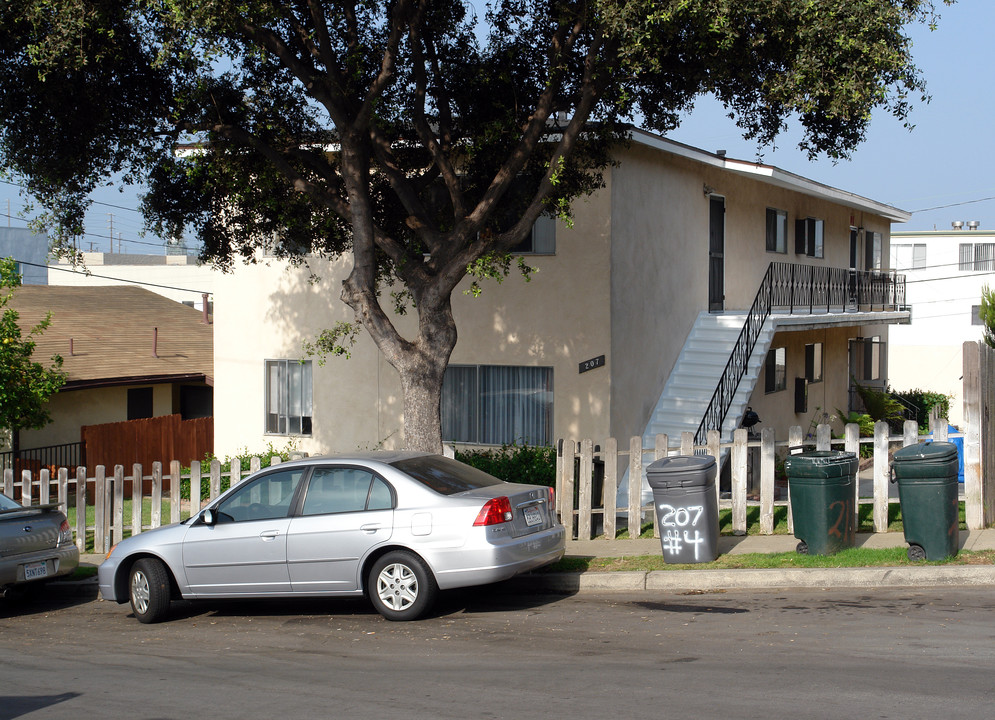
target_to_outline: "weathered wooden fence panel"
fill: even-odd
[[[874,437],[860,439],[857,424],[846,425],[843,439],[832,439],[829,425],[818,425],[814,438],[806,441],[800,427],[790,427],[787,442],[777,442],[772,428],[765,428],[758,438],[749,436],[746,430],[737,430],[732,443],[719,443],[717,431],[707,439],[707,446],[695,447],[683,436],[678,446],[670,444],[667,435],[656,436],[653,448],[644,448],[640,437],[630,438],[628,452],[619,451],[617,439],[610,438],[603,443],[604,451],[598,452],[593,442],[560,441],[562,460],[557,478],[558,507],[561,519],[573,538],[591,538],[591,528],[598,526],[595,518],[600,514],[605,537],[615,538],[619,529],[617,515],[624,515],[623,524],[629,538],[639,538],[643,523],[654,522],[654,536],[658,537],[652,503],[641,504],[642,482],[645,464],[668,454],[690,454],[700,451],[718,457],[728,451],[732,489],[727,500],[719,495],[720,507],[731,509],[731,528],[735,535],[747,533],[748,507],[759,505],[759,533],[773,534],[776,508],[787,505],[788,532],[794,532],[789,497],[777,498],[778,485],[776,471],[778,454],[802,452],[805,448],[840,449],[859,455],[861,445],[872,450],[872,498],[860,498],[859,479],[854,488],[854,520],[859,520],[860,503],[871,504],[874,532],[887,532],[889,505],[899,500],[889,497],[890,473],[890,454],[895,448],[930,439],[947,440],[949,435],[946,419],[938,419],[932,425],[932,435],[919,437],[916,422],[906,421],[902,436],[890,437],[887,423],[876,423]],[[596,460],[605,466],[602,502],[587,502],[588,486]],[[979,494],[964,499],[968,512],[983,516],[995,502],[995,494]],[[617,508],[615,500],[619,485],[617,470],[627,466],[629,479],[626,508]],[[758,497],[749,493],[750,449],[759,451]],[[582,488],[575,501],[573,487]]]
[[[73,477],[66,468],[60,469],[55,480],[57,502],[64,513],[76,516],[71,524],[77,547],[81,552],[106,553],[111,546],[124,538],[161,525],[166,514],[171,524],[199,511],[206,501],[211,501],[219,495],[227,481],[228,485],[237,484],[245,477],[238,459],[226,469],[215,459],[208,470],[208,497],[204,499],[201,487],[204,476],[199,462],[193,462],[189,473],[181,473],[181,461],[169,462],[169,475],[163,475],[162,462],[153,462],[147,475],[140,464],[133,464],[129,475],[122,464],[115,465],[112,475],[101,465],[97,466],[90,478],[85,467],[77,467]],[[52,500],[52,480],[49,470],[42,468],[35,477],[30,471],[21,471],[19,479],[12,468],[4,468],[0,488],[4,494],[25,505],[46,504]],[[256,472],[262,468],[261,458],[253,457],[249,460],[250,472]],[[87,520],[89,498],[93,498],[93,522]],[[181,483],[187,479],[190,484],[189,498],[181,489]],[[268,459],[271,466],[282,461],[278,455]],[[131,511],[125,515],[126,500],[131,503]],[[163,502],[168,504],[168,514],[163,511]],[[168,481],[169,492],[164,492]]]

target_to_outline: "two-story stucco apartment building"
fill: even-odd
[[[784,438],[790,425],[808,426],[815,412],[847,410],[852,377],[879,386],[887,380],[886,351],[889,324],[907,322],[903,280],[887,271],[890,223],[907,221],[906,212],[763,164],[734,160],[635,130],[630,146],[618,150],[618,165],[607,172],[605,189],[577,202],[573,228],[548,220],[538,222],[527,250],[538,273],[529,284],[517,276],[487,287],[480,299],[458,293],[453,301],[459,332],[442,400],[445,441],[489,445],[508,443],[552,444],[558,437],[605,439],[699,430],[706,413],[730,435],[748,404]],[[350,259],[313,261],[298,269],[277,260],[240,267],[215,285],[215,442],[218,455],[294,441],[305,452],[329,452],[401,445],[403,420],[398,376],[367,337],[361,337],[350,359],[331,357],[324,365],[302,358],[302,342],[351,314],[338,296]],[[717,410],[708,403],[727,366],[742,368],[742,378]],[[751,346],[733,352],[751,307],[759,308],[749,326],[761,328]]]

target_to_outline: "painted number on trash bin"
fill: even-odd
[[[704,506],[689,506],[676,508],[667,504],[661,504],[659,508],[660,523],[663,530],[662,541],[663,553],[675,555],[681,553],[685,545],[693,545],[695,561],[699,559],[699,546],[706,541],[697,529],[693,530],[693,536],[688,528],[692,529],[696,526],[704,510]]]
[[[849,500],[842,501],[836,501],[830,504],[830,510],[839,507],[839,513],[833,526],[829,528],[828,535],[847,540],[852,538],[855,530],[854,525],[854,521],[853,500]]]

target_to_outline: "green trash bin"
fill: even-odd
[[[905,539],[909,544],[908,555],[910,560],[938,560],[958,554],[959,546],[958,457],[956,444],[948,442],[926,442],[905,447],[894,454],[892,464],[892,481],[898,484]]]
[[[813,451],[788,456],[785,462],[794,526],[794,536],[800,540],[796,551],[806,554],[830,555],[855,545],[855,520],[854,513],[855,487],[858,462],[856,454],[839,451]]]

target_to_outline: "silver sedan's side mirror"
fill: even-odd
[[[207,509],[202,512],[201,517],[201,522],[205,525],[212,526],[216,523],[216,519],[214,513],[212,509]]]

